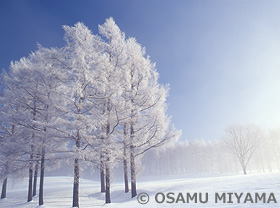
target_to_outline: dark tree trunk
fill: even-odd
[[[2,199],[6,198],[7,183],[7,176],[6,176],[3,181],[2,187],[1,198]]]
[[[75,158],[74,167],[74,178],[73,195],[73,206],[71,207],[79,207],[79,162],[78,158]]]
[[[131,194],[132,198],[136,196],[137,196],[136,183],[136,171],[135,162],[134,149],[132,145],[131,144],[130,151],[130,159],[131,175]]]
[[[101,159],[100,170],[100,175],[101,189],[101,193],[105,193],[106,190],[105,185],[105,176],[104,163],[102,159]],[[102,156],[100,157],[102,158]]]
[[[75,159],[74,164],[74,177],[73,194],[73,202],[72,207],[79,207],[79,169],[80,171],[79,166],[79,159],[78,155]],[[78,130],[78,137],[77,135],[76,146],[78,150],[80,147],[80,134]]]
[[[105,164],[106,174],[106,188],[105,199],[105,203],[111,203],[110,190],[110,168],[108,163]]]
[[[130,161],[131,177],[131,194],[132,198],[136,196],[137,196],[136,185],[136,172],[135,161],[134,148],[132,144],[134,137],[134,130],[133,125],[131,122],[130,131],[131,142],[130,147]]]
[[[246,167],[243,167],[243,172],[245,176],[247,174]]]
[[[36,196],[37,192],[36,194],[37,188],[37,181],[38,171],[39,165],[37,161],[36,163],[34,173],[33,189],[33,197]]]
[[[34,147],[32,144],[30,148],[31,150],[30,156],[29,169],[29,180],[28,193],[28,197],[27,202],[33,201],[32,200],[32,187],[33,171],[33,159]],[[36,115],[36,109],[37,97],[34,101],[34,106],[33,117],[33,121],[37,120],[35,119]],[[32,133],[32,141],[35,137],[35,133]],[[32,126],[35,127],[35,125]]]
[[[106,186],[105,199],[105,203],[111,203],[110,190],[110,163],[109,165],[110,160],[108,152],[105,153],[106,158],[105,169],[106,174],[105,179]],[[106,131],[107,139],[108,141],[108,137],[110,130],[110,126],[109,122],[107,122]],[[107,140],[106,143],[108,142]],[[109,151],[108,149],[107,151]]]
[[[45,162],[45,149],[46,148],[42,147],[41,165],[40,172],[40,179],[39,194],[39,205],[43,205],[44,204],[43,199],[43,192],[44,182],[44,178]]]
[[[124,158],[123,162],[124,168],[124,175],[125,189],[125,193],[128,193],[129,191],[128,176],[128,169],[127,160],[126,147],[124,147]]]
[[[7,185],[8,171],[8,164],[6,163],[4,167],[6,169],[4,171],[5,175],[2,186],[1,199],[7,198],[6,197]]]
[[[128,193],[129,192],[128,175],[128,169],[127,148],[126,142],[127,136],[127,126],[125,122],[123,127],[124,133],[124,138],[123,149],[124,147],[123,152],[123,159],[124,175],[125,191],[125,193]]]
[[[33,161],[32,163],[33,158],[33,154],[31,152],[30,156],[29,169],[29,180],[28,193],[28,197],[27,202],[33,201],[32,200],[32,187],[33,171]],[[33,147],[30,148],[33,150]]]

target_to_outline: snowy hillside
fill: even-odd
[[[113,182],[112,187],[112,204],[104,205],[104,195],[99,192],[99,182],[88,180],[81,180],[80,195],[80,207],[92,207],[99,206],[119,208],[128,208],[141,207],[145,208],[164,207],[253,207],[280,207],[280,173],[271,173],[269,174],[247,175],[212,177],[179,177],[175,179],[171,177],[165,177],[154,179],[140,181],[138,185],[138,195],[142,192],[149,194],[149,203],[142,205],[138,202],[136,197],[131,200],[130,193],[126,194],[123,191],[123,182]],[[67,208],[71,207],[72,199],[72,189],[73,179],[70,177],[47,177],[45,183],[45,205],[42,207],[63,208]],[[0,200],[0,208],[32,208],[38,207],[38,199],[36,196],[31,203],[26,202],[28,179],[13,185],[10,181],[7,192],[7,199]],[[176,199],[180,191],[186,200],[186,194],[202,193],[202,200],[206,199],[204,194],[208,193],[208,202],[204,204],[199,202],[196,205],[193,200],[189,203],[183,203],[184,198],[179,199],[178,203],[166,203],[172,199],[167,199],[162,203],[155,202],[155,195],[160,192],[166,195],[169,191],[174,193],[173,197]],[[256,203],[248,202],[244,205],[245,195],[250,192],[252,197],[255,202],[255,193],[261,194],[266,193],[266,203],[271,193],[273,193],[278,203],[274,203],[272,200],[267,204],[260,200]],[[240,200],[240,204],[237,203],[237,199],[233,194],[232,199],[233,203],[223,203],[222,200],[215,204],[215,193],[229,193],[244,193]],[[163,197],[160,193],[157,200],[161,202]],[[227,195],[226,201],[230,200]],[[144,196],[143,201],[147,200]]]

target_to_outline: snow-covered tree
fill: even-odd
[[[27,57],[11,63],[10,70],[5,76],[5,92],[3,96],[3,102],[7,104],[9,120],[3,120],[2,127],[4,131],[1,142],[7,146],[12,144],[12,138],[21,145],[22,153],[17,161],[21,161],[24,167],[29,166],[28,202],[32,200],[32,189],[35,196],[38,171],[40,171],[39,205],[43,205],[43,195],[44,173],[46,162],[56,162],[59,153],[67,154],[68,161],[74,161],[73,207],[79,207],[79,183],[81,160],[90,165],[99,167],[101,175],[101,191],[105,191],[105,202],[110,204],[111,170],[117,162],[124,161],[125,191],[128,192],[128,171],[130,167],[132,197],[137,196],[136,189],[137,161],[150,149],[161,147],[177,139],[180,133],[173,127],[167,114],[166,99],[168,92],[168,87],[158,84],[158,74],[154,65],[145,53],[145,49],[132,38],[126,39],[124,34],[115,23],[112,17],[99,26],[99,36],[94,34],[82,23],[77,23],[73,27],[64,25],[66,46],[59,48],[53,48],[49,49],[39,46],[38,50],[32,53]]]
[[[16,130],[15,126],[14,124],[9,122],[9,118],[5,117],[10,114],[8,113],[10,109],[8,108],[6,104],[2,104],[1,109],[1,114],[0,112],[1,117],[0,126],[0,178],[3,179],[2,187],[1,198],[2,199],[7,197],[6,193],[7,189],[7,186],[8,176],[14,174],[19,173],[23,168],[24,170],[25,166],[21,164],[18,160],[24,153],[21,148],[21,144],[17,142],[16,137],[20,136]],[[1,97],[1,101],[3,101],[3,97]]]
[[[248,164],[257,148],[261,140],[264,136],[263,132],[260,128],[260,127],[253,125],[245,125],[237,124],[235,125],[229,126],[226,130],[227,135],[224,140],[225,148],[237,157],[241,165],[244,174],[247,174],[247,171],[246,171]]]
[[[90,30],[83,23],[77,23],[74,27],[64,26],[65,34],[66,46],[61,49],[61,53],[56,57],[54,57],[59,64],[59,70],[63,73],[64,85],[60,86],[58,90],[61,98],[59,109],[65,113],[60,119],[56,129],[64,134],[68,138],[70,139],[73,145],[74,173],[73,198],[73,207],[79,207],[79,189],[80,167],[80,160],[84,158],[82,153],[89,143],[88,139],[92,136],[91,134],[96,128],[96,117],[92,115],[94,103],[92,103],[91,98],[96,94],[95,91],[94,83],[96,76],[96,68],[98,65],[98,61],[99,57],[97,52],[98,44],[96,38],[92,35]]]
[[[26,140],[27,140],[24,146],[24,151],[29,154],[29,180],[28,197],[27,201],[32,201],[32,190],[33,168],[34,155],[36,154],[38,149],[36,145],[37,137],[35,134],[35,131],[37,134],[37,126],[35,125],[36,119],[36,115],[38,115],[39,100],[38,99],[38,90],[37,92],[38,85],[32,81],[33,76],[29,66],[30,63],[28,59],[23,58],[18,62],[12,63],[10,69],[9,75],[5,77],[6,90],[5,97],[5,103],[9,103],[13,114],[10,115],[11,119],[14,121],[16,126],[20,126],[23,134],[21,138]],[[19,140],[20,138],[17,138],[17,142],[20,143]]]
[[[278,171],[280,171],[280,131],[279,129],[275,129],[270,131],[268,136],[269,144],[269,149],[272,154],[273,154],[272,159],[273,160],[275,161]]]
[[[166,113],[166,99],[168,92],[168,88],[163,86],[158,83],[158,74],[155,68],[155,66],[145,54],[145,49],[138,44],[134,38],[129,38],[126,42],[126,61],[123,67],[124,70],[123,75],[123,97],[125,98],[123,114],[127,115],[123,121],[122,121],[124,145],[124,155],[129,153],[131,181],[131,193],[133,198],[137,195],[136,188],[136,172],[135,161],[137,157],[141,157],[144,153],[150,149],[163,146],[170,141],[175,141],[180,134],[171,124],[169,118]]]
[[[101,132],[105,130],[101,136],[103,143],[101,150],[101,180],[103,180],[102,175],[102,168],[104,163],[105,168],[106,188],[106,203],[110,203],[110,173],[114,163],[115,158],[119,157],[120,153],[119,149],[125,148],[124,146],[120,146],[119,147],[120,143],[117,138],[117,133],[116,128],[118,128],[122,121],[125,116],[125,109],[122,109],[125,101],[125,94],[123,91],[124,76],[126,63],[126,48],[125,35],[120,30],[112,18],[106,20],[104,24],[99,26],[99,31],[100,35],[104,38],[104,52],[106,67],[102,70],[105,72],[104,89],[102,93],[105,99],[103,99],[104,104],[104,109],[101,115],[106,118],[105,126],[100,126]]]
[[[56,49],[47,49],[40,46],[36,52],[31,53],[28,58],[23,58],[19,61],[11,63],[9,74],[5,75],[5,92],[3,97],[6,103],[9,104],[10,111],[9,118],[16,126],[16,132],[21,131],[21,136],[16,137],[16,142],[22,145],[25,153],[23,161],[26,160],[29,164],[29,176],[28,201],[32,201],[32,197],[36,192],[36,176],[34,179],[35,184],[32,185],[33,171],[35,162],[37,168],[40,162],[40,178],[39,201],[39,205],[43,205],[43,190],[45,163],[46,153],[50,153],[48,160],[52,157],[52,155],[59,147],[63,147],[63,145],[58,145],[53,131],[49,127],[57,118],[60,112],[54,107],[58,97],[56,91],[56,89],[61,82],[61,81],[57,76],[56,69],[51,58],[56,53]],[[35,177],[38,170],[39,169],[35,168]],[[28,153],[29,155],[29,159],[25,158]]]

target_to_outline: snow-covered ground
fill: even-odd
[[[123,182],[113,182],[112,187],[112,203],[104,205],[104,194],[99,193],[99,182],[90,180],[82,179],[80,186],[80,207],[100,207],[125,208],[131,208],[140,207],[144,208],[165,207],[233,207],[280,207],[280,173],[270,173],[268,174],[255,174],[230,176],[210,177],[185,177],[181,176],[176,177],[163,177],[149,180],[143,179],[138,182],[138,193],[144,192],[149,194],[149,203],[141,205],[136,198],[130,199],[130,193],[125,194],[123,190]],[[73,181],[71,177],[47,177],[45,181],[44,207],[61,208],[70,208],[72,203],[72,183]],[[38,197],[35,197],[32,202],[26,203],[27,189],[27,180],[13,185],[11,181],[8,187],[7,194],[8,199],[0,200],[0,208],[31,208],[38,207]],[[274,194],[277,204],[272,201],[269,204],[261,202],[255,203],[248,202],[244,204],[245,195],[250,192],[255,202],[255,193],[266,193],[266,197],[265,201],[267,201],[270,193]],[[236,198],[233,194],[232,199],[233,203],[224,203],[221,201],[215,202],[215,193],[233,193],[245,193],[241,198],[241,203],[238,203]],[[205,194],[208,193],[208,202],[204,204],[199,202],[195,204],[192,200],[190,203],[182,203],[187,199],[186,194],[202,193],[202,200],[205,200]],[[178,203],[168,203],[165,201],[172,201],[172,199],[167,199],[162,203],[155,202],[155,195],[160,192],[164,193],[158,195],[157,201],[162,201],[164,195],[170,192],[175,194],[169,194],[176,200],[180,192],[185,199],[179,198]],[[146,201],[148,197],[144,196],[140,199]],[[227,196],[227,201],[230,199]]]

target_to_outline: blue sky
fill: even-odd
[[[148,53],[151,57],[152,61],[156,62],[161,84],[170,83],[171,90],[168,100],[169,107],[168,112],[172,117],[176,127],[183,130],[182,139],[219,139],[223,134],[224,130],[228,125],[236,123],[255,123],[267,129],[280,127],[280,1],[264,0],[172,0],[167,1],[161,0],[122,1],[106,0],[28,0],[0,0],[0,68],[8,68],[10,61],[17,60],[35,50],[37,42],[47,47],[52,46],[60,47],[64,44],[62,25],[73,25],[78,21],[84,22],[93,32],[97,33],[98,24],[103,24],[105,19],[112,16],[120,28],[129,37],[136,37],[139,43],[146,47]]]

